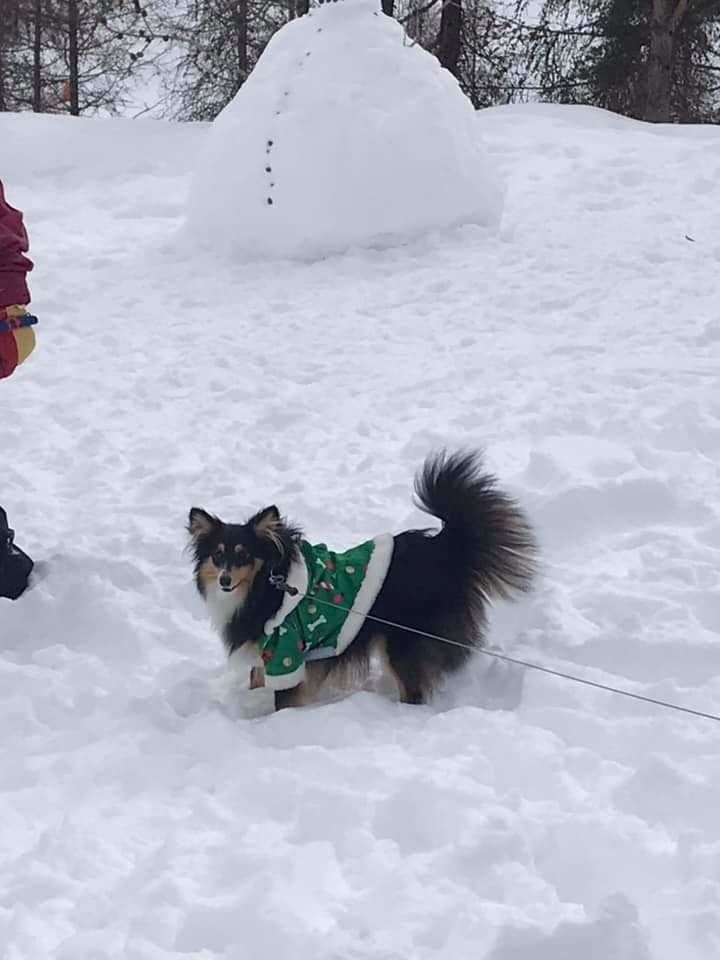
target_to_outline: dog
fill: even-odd
[[[537,568],[537,545],[530,523],[517,503],[498,488],[495,476],[485,471],[478,453],[442,451],[428,457],[414,479],[417,506],[442,522],[441,530],[418,529],[379,537],[339,554],[321,544],[312,546],[304,540],[301,529],[283,518],[275,505],[264,508],[243,524],[227,523],[198,507],[191,508],[187,527],[194,559],[194,581],[229,655],[241,649],[257,658],[250,685],[273,688],[276,710],[310,703],[323,682],[331,677],[360,686],[368,677],[372,653],[379,653],[397,684],[400,700],[409,704],[427,703],[441,682],[461,668],[484,639],[488,607],[494,598],[508,598],[531,589]]]

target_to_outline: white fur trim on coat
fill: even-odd
[[[394,537],[390,534],[384,534],[374,538],[375,547],[370,559],[365,577],[349,613],[339,633],[335,649],[335,655],[341,654],[355,638],[364,623],[364,619],[372,607],[382,587],[388,571],[394,550]]]

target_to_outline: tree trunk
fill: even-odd
[[[647,101],[644,119],[651,122],[671,122],[671,99],[674,61],[676,45],[675,40],[676,32],[687,12],[688,0],[652,0],[650,44],[648,58],[647,91]]]
[[[240,88],[247,78],[248,72],[248,4],[247,0],[237,0],[234,9],[235,33],[237,56],[237,87]]]
[[[4,0],[0,0],[0,112],[7,111],[6,86],[7,79],[6,74],[6,62],[5,51],[9,36],[9,12]]]
[[[461,49],[461,39],[462,17],[461,0],[443,0],[442,8],[438,49],[438,58],[442,66],[449,70],[454,76],[458,76],[458,67]]]
[[[80,113],[79,100],[79,13],[77,0],[68,0],[68,29],[69,51],[69,76],[70,98],[70,114],[78,117]]]
[[[395,0],[381,0],[382,10],[387,16],[394,17],[394,4]]]
[[[37,113],[42,112],[42,39],[43,13],[42,0],[35,0],[34,5],[33,46],[33,111]]]
[[[4,55],[2,43],[2,26],[0,23],[0,112],[5,112],[7,108],[6,104],[5,89],[5,72]]]

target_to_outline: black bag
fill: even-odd
[[[27,587],[30,574],[33,568],[33,560],[14,544],[14,531],[9,528],[5,510],[0,507],[0,596],[13,600],[17,599]]]

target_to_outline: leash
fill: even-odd
[[[363,619],[457,647],[511,664],[638,701],[685,714],[720,723],[720,715],[695,709],[668,701],[636,693],[629,690],[592,680],[485,648],[481,646],[476,646],[375,616],[361,614],[347,607],[326,601],[302,592],[303,599],[311,599],[315,604],[332,608]],[[271,572],[269,582],[275,588],[292,596],[297,596],[301,591],[287,583],[284,575]]]

